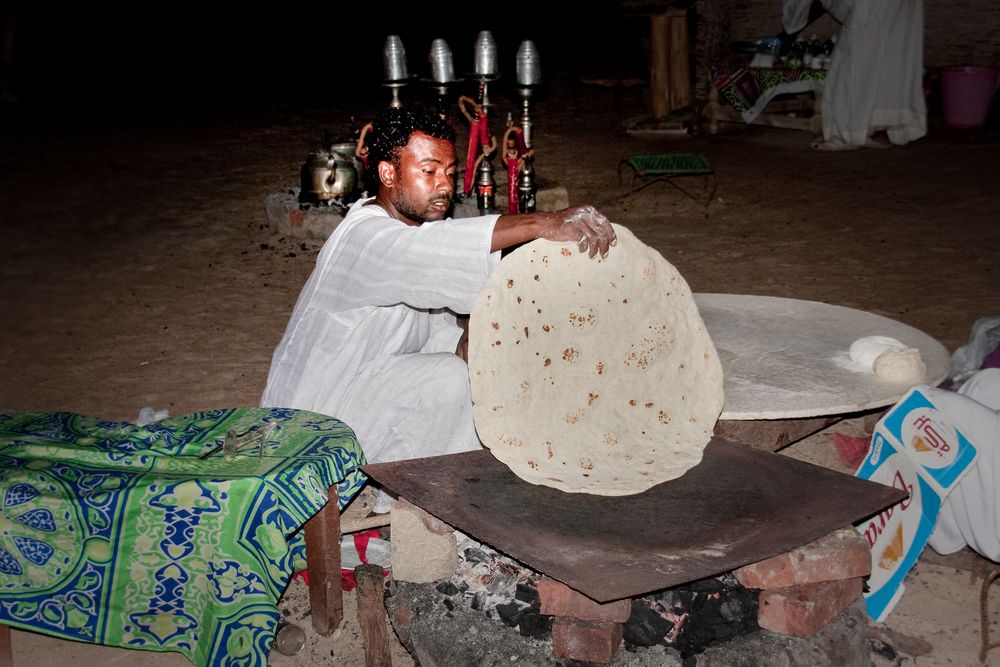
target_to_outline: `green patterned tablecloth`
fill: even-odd
[[[73,640],[158,651],[180,651],[197,665],[265,665],[279,616],[276,605],[294,570],[304,566],[303,524],[326,503],[328,487],[337,484],[342,508],[364,484],[364,455],[351,429],[334,418],[292,409],[240,408],[193,413],[141,426],[64,412],[0,414],[0,623]],[[243,451],[227,462],[219,450],[229,430],[242,434],[272,421],[278,423],[260,458],[255,451]]]

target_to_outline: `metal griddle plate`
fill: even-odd
[[[716,436],[706,448],[702,462],[677,479],[663,483],[637,495],[612,497],[566,492],[522,481],[486,450],[458,454],[365,465],[361,470],[386,488],[478,540],[600,602],[638,596],[726,572],[799,547],[843,527],[869,517],[907,497],[899,490],[780,455],[734,444]]]

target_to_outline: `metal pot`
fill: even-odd
[[[355,144],[346,142],[332,144],[328,150],[310,153],[301,170],[301,182],[300,201],[325,204],[338,203],[345,205],[352,203],[359,193],[360,163],[354,155]]]

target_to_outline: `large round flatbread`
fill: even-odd
[[[634,494],[681,475],[699,463],[723,406],[723,376],[720,360],[684,278],[657,252],[639,241],[628,229],[615,224],[618,242],[605,259],[591,259],[572,244],[537,240],[518,248],[502,261],[478,297],[471,315],[468,353],[476,430],[483,443],[522,480],[563,490],[611,496]]]

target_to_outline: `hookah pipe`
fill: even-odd
[[[531,40],[524,40],[518,48],[516,63],[517,82],[522,99],[521,140],[526,148],[521,154],[518,164],[517,184],[518,194],[518,212],[531,212],[536,210],[536,193],[535,174],[533,165],[534,157],[533,145],[531,133],[532,123],[529,112],[530,100],[540,81],[540,64],[537,50]]]
[[[504,157],[506,164],[508,184],[508,213],[513,214],[527,211],[521,207],[519,192],[519,174],[526,170],[527,162],[534,156],[534,149],[529,149],[524,141],[522,128],[514,127],[508,113],[507,129],[504,135],[502,144],[505,148]]]
[[[489,134],[488,116],[483,106],[466,96],[461,96],[458,100],[459,108],[470,124],[469,138],[463,187],[463,193],[468,197],[472,190],[474,176],[478,176],[476,184],[477,200],[477,208],[482,215],[494,212],[495,206],[495,197],[492,167],[488,161],[497,148],[496,138]],[[473,114],[467,110],[466,105],[472,106]]]

